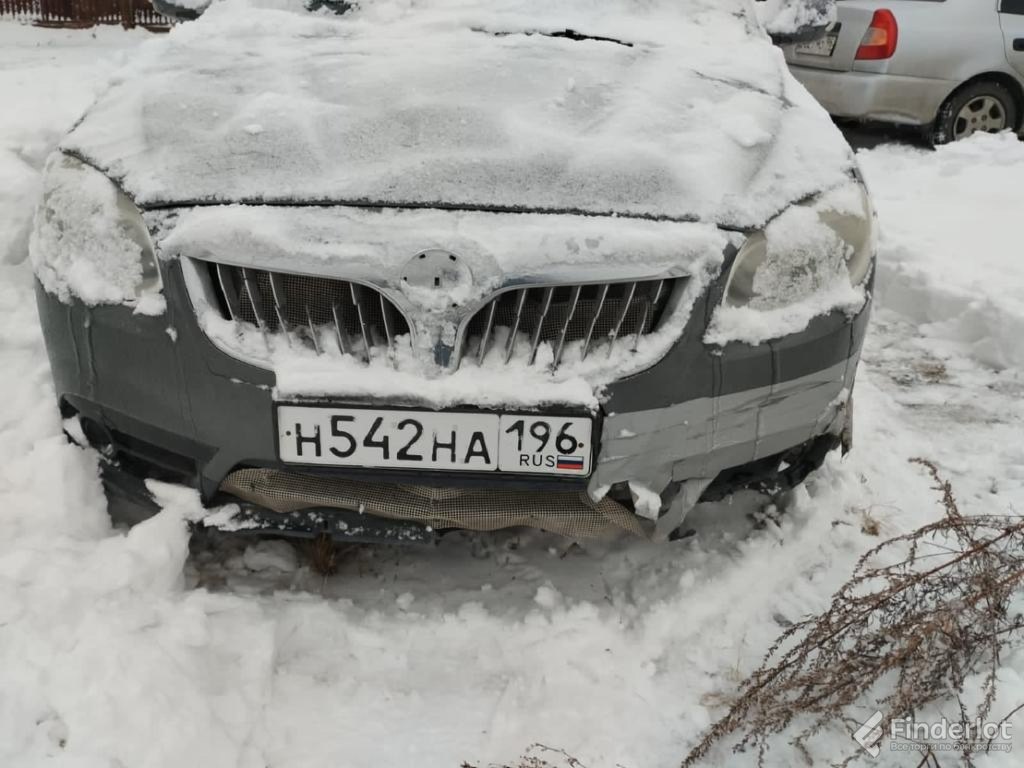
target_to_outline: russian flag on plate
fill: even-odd
[[[566,456],[558,456],[556,466],[557,469],[561,469],[582,471],[584,463],[583,459],[580,457]]]

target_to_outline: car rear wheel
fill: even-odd
[[[1019,109],[1015,97],[1005,86],[993,81],[982,81],[964,87],[952,94],[940,110],[932,131],[931,141],[936,145],[964,139],[978,132],[996,133],[1003,130],[1017,128]]]

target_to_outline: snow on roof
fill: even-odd
[[[736,227],[759,226],[788,203],[843,182],[854,160],[825,114],[787,72],[784,61],[752,17],[746,0],[503,0],[481,3],[464,0],[366,0],[343,17],[261,7],[245,0],[227,0],[212,6],[199,21],[178,26],[166,38],[148,43],[62,145],[113,176],[143,206],[197,202],[305,202],[607,214],[706,221]],[[567,30],[601,40],[550,36]]]

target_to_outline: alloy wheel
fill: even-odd
[[[1004,105],[994,96],[982,95],[970,100],[963,106],[953,122],[953,139],[959,140],[967,137],[977,132],[985,132],[994,133],[1006,129],[1008,125],[1007,115]]]

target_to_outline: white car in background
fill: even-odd
[[[787,45],[784,50],[792,72],[834,117],[920,126],[931,141],[939,144],[961,139],[980,131],[1020,130],[1024,106],[1024,0],[845,0],[839,3],[838,18],[826,36],[815,41]]]

